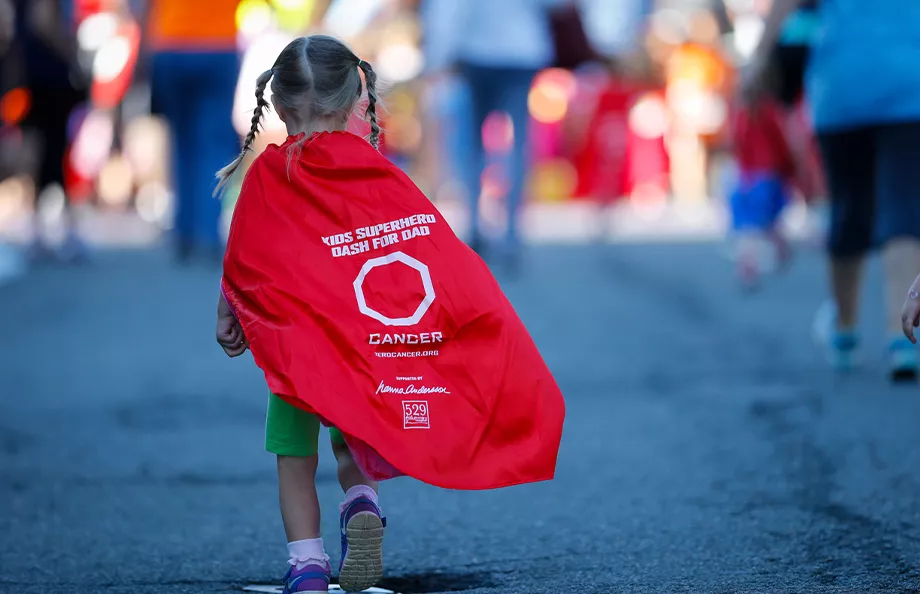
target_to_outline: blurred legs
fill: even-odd
[[[506,200],[506,206],[508,225],[506,244],[512,251],[518,247],[520,240],[518,231],[520,208],[524,200],[528,167],[528,153],[527,155],[529,124],[528,95],[536,72],[524,70],[518,70],[504,76],[504,84],[500,89],[500,97],[499,108],[509,114],[514,128],[514,140],[508,166],[510,184]]]
[[[509,114],[514,130],[514,141],[507,160],[508,190],[506,201],[508,225],[506,243],[513,248],[519,244],[518,215],[524,196],[527,171],[527,147],[529,122],[528,95],[536,71],[513,68],[500,68],[466,65],[463,69],[463,74],[469,86],[472,118],[470,124],[473,133],[469,136],[465,154],[465,179],[470,202],[471,230],[471,240],[474,246],[482,241],[479,223],[479,201],[482,190],[482,177],[486,159],[482,139],[482,128],[487,116],[497,111]]]
[[[837,324],[838,330],[850,330],[854,328],[858,321],[859,300],[863,265],[863,257],[831,257],[830,270],[832,295],[837,308]]]
[[[864,258],[873,246],[876,212],[875,181],[875,147],[874,136],[869,129],[820,135],[820,142],[829,181],[831,200],[828,248],[830,255],[830,276],[832,295],[836,305],[838,330],[849,330],[855,327],[858,321],[860,286]]]
[[[187,258],[196,247],[218,254],[221,246],[219,227],[221,210],[220,201],[212,197],[215,172],[232,159],[238,144],[231,120],[235,82],[238,71],[237,58],[233,53],[176,52],[157,54],[154,63],[154,80],[155,92],[170,125],[173,142],[173,169],[172,174],[176,197],[175,231],[180,258]]]

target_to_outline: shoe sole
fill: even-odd
[[[359,512],[348,521],[345,530],[347,541],[347,552],[342,565],[339,579],[340,587],[347,592],[360,592],[374,586],[383,577],[383,566],[382,547],[384,528],[381,518],[376,514],[369,512]]]

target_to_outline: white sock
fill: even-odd
[[[346,507],[359,497],[363,496],[367,498],[379,507],[378,499],[378,495],[371,487],[364,485],[357,485],[352,487],[346,492],[344,501],[340,506],[340,513],[345,510]]]
[[[329,559],[324,550],[323,542],[321,538],[315,538],[289,542],[287,546],[289,554],[289,563],[297,569],[303,569],[306,565],[313,564],[324,565]]]

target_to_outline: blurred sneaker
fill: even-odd
[[[897,382],[917,381],[920,369],[920,357],[918,354],[917,347],[904,337],[896,337],[891,340],[888,347],[889,361],[889,375],[892,381]]]
[[[834,304],[829,302],[821,306],[816,315],[813,327],[813,333],[816,343],[822,348],[829,363],[834,370],[843,372],[853,370],[858,364],[858,356],[859,338],[856,330],[840,330],[837,326],[837,312]]]
[[[341,513],[340,522],[342,550],[339,580],[340,587],[347,592],[359,592],[374,586],[383,576],[382,542],[386,519],[382,517],[379,507],[367,497],[362,496],[349,503]]]
[[[283,579],[283,585],[282,594],[292,594],[296,593],[305,594],[326,594],[329,588],[331,568],[328,562],[323,565],[315,564],[309,564],[300,569],[291,566]]]

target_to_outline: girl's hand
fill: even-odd
[[[248,348],[248,344],[240,324],[221,295],[219,299],[217,319],[216,338],[218,343],[229,357],[233,358],[242,355]]]
[[[902,313],[901,317],[902,325],[902,329],[905,335],[912,343],[917,344],[917,339],[914,333],[914,329],[920,325],[920,288],[920,276],[914,282],[910,289],[906,300],[902,308]]]

